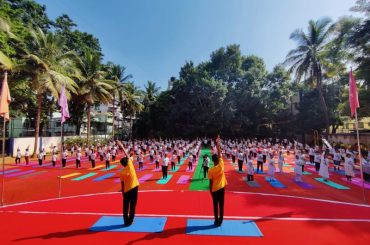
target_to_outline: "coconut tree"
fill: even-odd
[[[12,69],[13,65],[13,64],[10,58],[5,54],[1,51],[0,52],[0,70],[3,71],[7,71]],[[16,37],[11,31],[9,23],[4,19],[0,17],[0,31],[3,32],[11,38],[17,39],[16,38]]]
[[[160,87],[157,87],[155,82],[149,81],[148,80],[146,85],[144,85],[145,89],[145,92],[144,105],[147,106],[151,103],[155,101],[156,97],[157,96],[160,89]]]
[[[124,91],[122,95],[122,109],[125,113],[127,115],[130,117],[130,132],[129,137],[131,138],[132,137],[132,133],[133,121],[136,115],[142,111],[144,107],[142,103],[141,104],[142,98],[142,93],[139,89],[139,88],[135,86],[133,82],[127,82],[124,87]]]
[[[110,62],[109,64],[108,62],[108,79],[112,80],[116,82],[115,85],[113,93],[113,118],[112,135],[113,139],[115,135],[115,112],[116,98],[122,97],[122,93],[124,93],[124,85],[128,80],[132,78],[132,74],[126,75],[126,67],[116,64]]]
[[[40,122],[43,96],[47,93],[57,98],[59,97],[59,92],[64,84],[68,97],[70,92],[76,92],[76,84],[72,78],[79,77],[79,70],[76,65],[77,57],[73,51],[64,52],[64,41],[62,37],[49,32],[45,33],[39,28],[30,32],[31,39],[26,43],[27,47],[22,58],[21,64],[17,65],[16,70],[29,80],[29,85],[35,93],[37,101],[37,110],[35,126],[35,136],[33,156],[34,158],[38,149],[38,141],[40,126]]]
[[[101,59],[100,55],[89,50],[86,50],[80,66],[81,74],[81,79],[79,82],[80,88],[78,92],[80,96],[87,105],[87,144],[89,144],[89,140],[91,132],[91,107],[96,103],[100,103],[107,104],[111,102],[113,98],[112,94],[116,83],[114,80],[106,79],[107,73],[103,68],[101,64]]]
[[[333,26],[329,18],[323,18],[316,21],[310,20],[307,33],[306,33],[299,29],[295,30],[291,35],[290,38],[295,41],[299,46],[295,49],[291,50],[288,54],[284,63],[290,65],[289,72],[294,72],[296,81],[300,81],[303,77],[305,81],[314,84],[318,92],[325,120],[326,134],[329,134],[329,118],[327,106],[323,92],[323,74],[325,70],[324,62],[325,58],[325,49],[333,30]]]

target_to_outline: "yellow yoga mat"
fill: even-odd
[[[71,174],[60,176],[61,179],[63,179],[75,176],[82,174],[80,173],[71,173]]]
[[[106,166],[103,164],[102,165],[98,165],[93,168],[89,168],[88,170],[93,170],[100,169]]]

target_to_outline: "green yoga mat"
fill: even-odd
[[[156,182],[158,184],[163,184],[161,185],[166,184],[170,181],[170,180],[172,177],[172,175],[168,175],[167,178],[168,179],[161,179]]]
[[[350,188],[336,183],[329,180],[328,181],[324,181],[324,179],[322,178],[316,178],[314,179],[320,182],[330,186],[337,189],[344,190],[350,189]]]
[[[93,172],[91,173],[89,173],[73,179],[71,180],[76,181],[80,181],[88,178],[93,176],[97,174],[98,173]]]
[[[213,163],[211,159],[211,152],[210,148],[203,148],[201,151],[199,158],[198,165],[197,165],[193,175],[191,183],[189,187],[189,190],[209,190],[209,180],[207,179],[203,179],[203,171],[202,167],[203,163],[203,157],[206,153],[208,155],[211,161],[209,167],[213,167]]]

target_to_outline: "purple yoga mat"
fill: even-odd
[[[301,187],[305,189],[313,189],[314,187],[314,186],[306,182],[299,182],[294,179],[293,178],[293,182],[300,186]]]
[[[189,182],[190,176],[188,175],[183,175],[178,179],[177,184],[187,184]]]
[[[120,183],[120,181],[121,183],[120,178],[117,178],[113,181],[116,183]]]
[[[363,187],[363,183],[361,179],[359,178],[352,178],[352,181],[347,181],[347,179],[345,178],[340,178],[344,181],[348,183],[351,183],[360,187]],[[365,182],[364,185],[364,186],[366,189],[370,189],[370,184]]]
[[[5,174],[5,177],[14,177],[28,174],[36,171],[34,170],[28,170],[26,171],[13,173],[9,174]]]
[[[141,183],[145,182],[145,181],[150,179],[153,175],[154,174],[147,174],[145,175],[140,178],[139,179],[139,183]]]

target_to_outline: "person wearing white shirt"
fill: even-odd
[[[247,166],[247,181],[254,181],[254,169],[253,165],[252,156],[250,155],[248,155]]]
[[[80,150],[77,150],[76,157],[76,168],[82,167],[81,166],[81,154]]]
[[[314,158],[315,152],[313,148],[309,148],[308,152],[309,150],[309,155],[310,163],[313,164],[314,164]]]
[[[44,155],[43,154],[41,150],[38,155],[38,162],[41,167],[42,164]]]
[[[238,158],[238,171],[241,172],[243,171],[242,166],[243,168],[243,154],[240,150],[237,156]]]
[[[352,181],[352,177],[356,176],[355,175],[354,170],[354,162],[351,154],[347,154],[347,158],[346,156],[344,164],[345,175],[348,181]]]
[[[189,158],[188,166],[188,170],[192,170],[193,166],[193,159],[194,161],[193,155],[190,155]]]
[[[295,157],[295,168],[294,166],[295,180],[297,182],[302,182],[302,173],[303,175],[302,168],[302,163],[303,163],[297,154]]]
[[[207,178],[207,177],[209,166],[210,159],[207,154],[205,156],[204,154],[203,161],[203,177],[204,179]]]
[[[113,163],[116,159],[116,157],[117,151],[115,147],[114,146],[111,150],[112,159]]]
[[[268,173],[270,180],[271,181],[275,179],[274,176],[276,167],[275,169],[275,162],[273,154],[269,154],[267,155],[268,165]]]
[[[111,155],[109,151],[108,151],[105,156],[106,164],[106,169],[110,168],[110,163]]]
[[[16,164],[20,164],[20,160],[22,155],[21,156],[21,152],[19,148],[17,150],[15,162]]]
[[[167,179],[167,175],[168,169],[169,159],[166,154],[165,154],[164,158],[162,162],[162,172],[163,176],[162,177],[163,179]]]
[[[171,161],[171,170],[174,171],[175,169],[175,162],[177,158],[176,152],[175,150],[172,154]]]
[[[55,167],[57,159],[57,156],[56,151],[53,151],[52,158],[52,166]]]
[[[62,166],[63,168],[66,167],[66,163],[68,152],[67,154],[67,150],[66,148],[62,154]]]
[[[261,152],[259,151],[257,155],[257,172],[263,172],[263,156]]]
[[[328,181],[327,180],[329,177],[329,169],[328,171],[329,166],[329,162],[327,156],[328,155],[324,152],[321,157],[321,159],[319,173],[320,176],[323,177],[324,181]]]
[[[93,148],[92,150],[91,148],[90,153],[90,158],[92,166],[92,168],[95,168],[96,154]]]
[[[340,169],[341,156],[337,150],[334,150],[333,155],[334,167],[334,171],[339,171]]]
[[[30,164],[29,163],[29,150],[27,147],[25,153],[25,157],[26,165]]]
[[[280,150],[278,160],[278,164],[279,172],[282,173],[283,173],[284,159],[285,161],[283,154],[282,150],[281,152]]]

